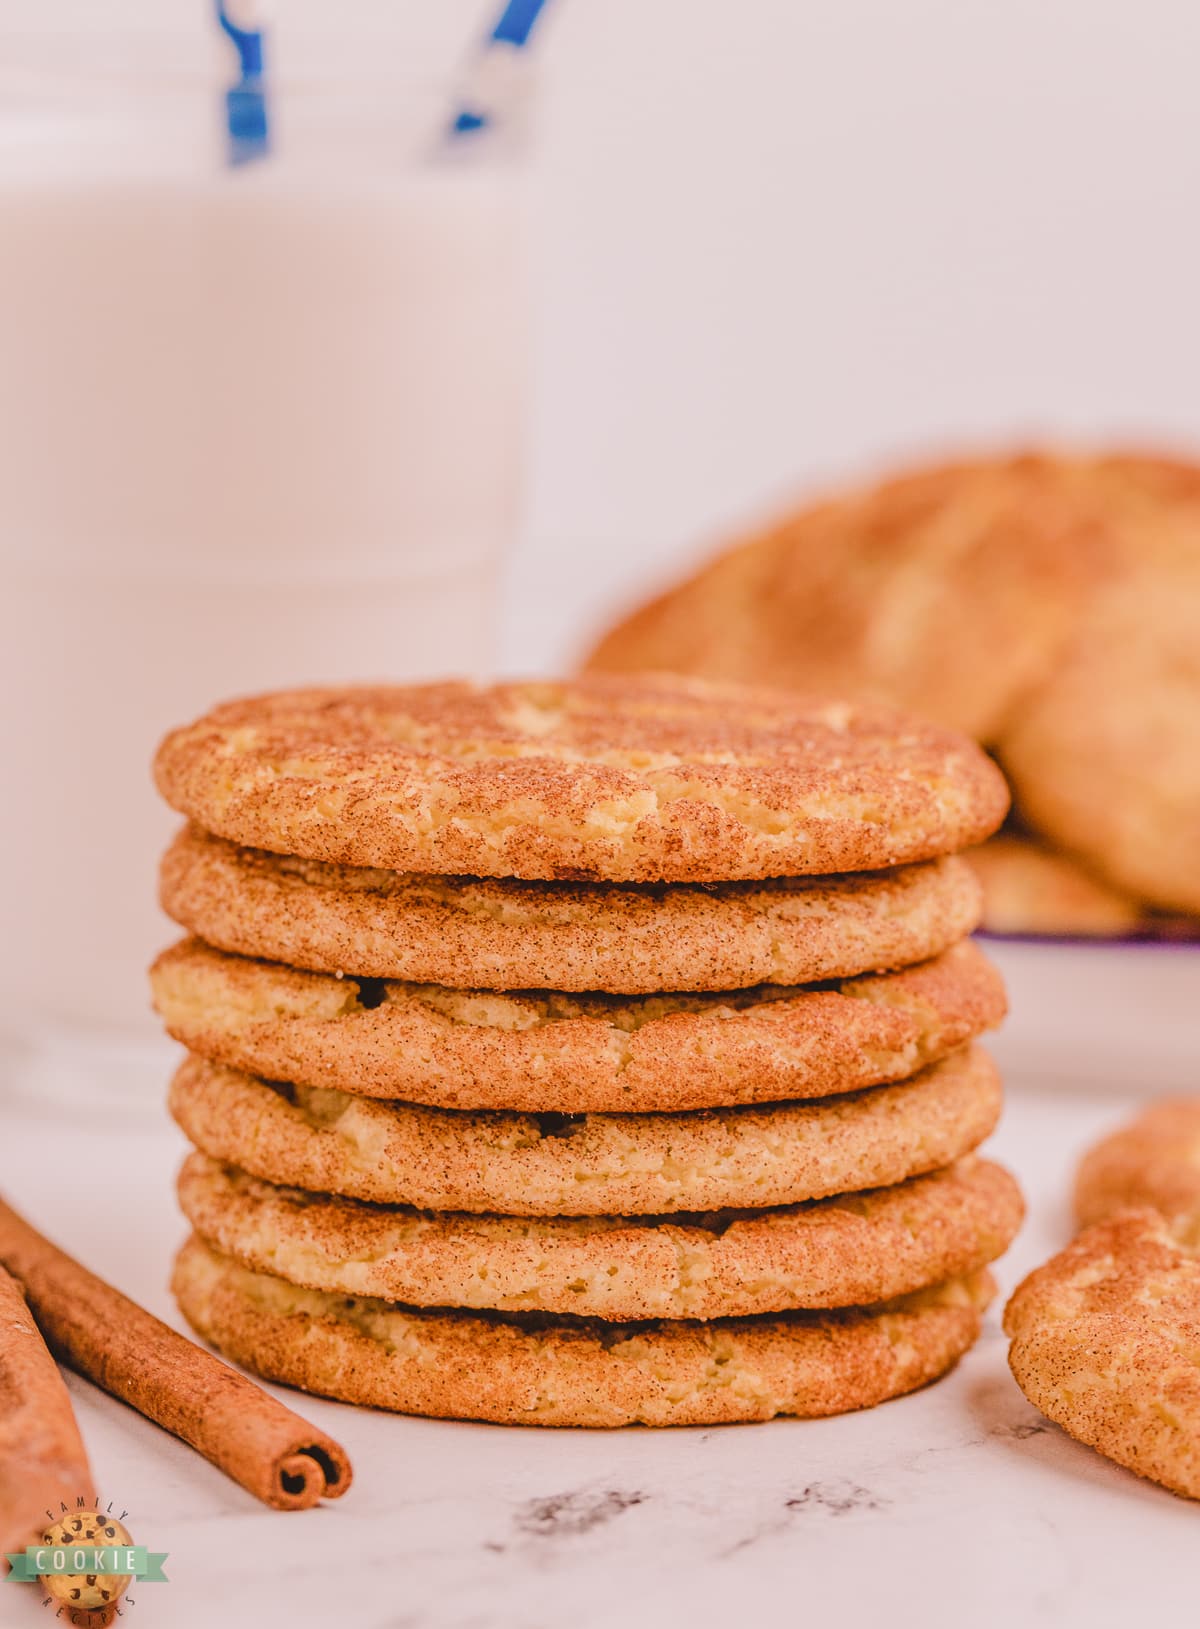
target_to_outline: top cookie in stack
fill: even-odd
[[[164,740],[154,766],[159,789],[170,804],[210,832],[242,845],[334,864],[485,877],[608,882],[715,882],[865,870],[934,858],[968,846],[993,830],[1008,806],[1003,780],[985,758],[960,736],[880,706],[806,702],[774,692],[651,677],[475,687],[464,684],[287,692],[228,704]]]
[[[196,1328],[261,1372],[341,1397],[419,1412],[562,1424],[673,1423],[833,1411],[881,1400],[941,1373],[975,1336],[989,1262],[1016,1229],[1021,1202],[1007,1174],[970,1156],[999,1113],[998,1081],[972,1039],[1004,1012],[997,975],[964,939],[979,913],[977,884],[956,853],[994,830],[1008,801],[1000,775],[968,740],[879,706],[828,703],[669,678],[593,679],[572,682],[291,692],[230,704],[166,738],[155,765],[160,790],[190,821],[163,861],[163,905],[193,936],[161,956],[152,974],[158,1010],[191,1053],[172,1085],[172,1109],[197,1147],[180,1185],[196,1234],[177,1264],[176,1293]]]

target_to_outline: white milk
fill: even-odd
[[[342,160],[315,171],[272,161],[228,174],[217,162],[131,161],[124,134],[86,160],[86,143],[9,139],[0,149],[0,562],[6,726],[4,1012],[23,1026],[43,1019],[150,1028],[144,967],[174,932],[154,906],[156,859],[176,823],[151,788],[149,760],[160,734],[226,696],[285,684],[483,671],[490,663],[496,572],[515,525],[523,347],[517,182],[506,167],[359,166]]]

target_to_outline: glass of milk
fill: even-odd
[[[153,1035],[144,969],[175,931],[155,907],[155,864],[176,822],[150,785],[150,756],[163,731],[233,694],[294,684],[484,673],[492,658],[497,576],[517,523],[525,356],[522,145],[515,128],[447,142],[456,72],[481,18],[470,5],[280,5],[267,40],[266,152],[237,152],[228,127],[238,56],[204,3],[46,1],[61,25],[0,49],[0,541],[7,778],[3,1021],[45,1078],[98,1069],[98,1039]]]

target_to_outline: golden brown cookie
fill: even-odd
[[[339,864],[467,875],[610,881],[716,881],[871,869],[935,857],[980,841],[1000,824],[1008,791],[993,764],[967,739],[882,706],[802,699],[772,691],[723,687],[660,676],[501,684],[483,689],[463,683],[286,692],[229,703],[167,737],[156,755],[156,780],[166,800],[206,829],[237,843]]]
[[[185,1162],[177,1184],[182,1209],[198,1235],[215,1249],[251,1270],[270,1272],[302,1287],[426,1306],[574,1314],[609,1320],[708,1318],[874,1303],[977,1271],[1006,1250],[1024,1215],[1020,1190],[1004,1168],[972,1157],[941,1171],[888,1188],[761,1212],[729,1211],[669,1220],[625,1218],[527,1218],[420,1212],[276,1187],[195,1153]]]
[[[1200,1098],[1180,1098],[1160,1101],[1147,1108],[1134,1120],[1097,1144],[1086,1153],[1077,1172],[1074,1200],[1076,1214],[1081,1226],[1092,1224],[1126,1207],[1152,1207],[1174,1222],[1192,1226],[1200,1244]]]
[[[1090,938],[1122,937],[1149,931],[1145,906],[1085,870],[1072,857],[1031,838],[1003,832],[966,855],[982,885],[984,896],[983,929],[992,934]]]
[[[908,473],[813,504],[720,556],[612,629],[591,654],[589,668],[613,672],[660,668],[719,679],[845,694],[882,696],[992,743],[1057,657],[1111,551],[1106,532],[1067,488],[1068,464],[1054,457],[1026,456],[949,464]]]
[[[1200,913],[1200,660],[1193,631],[1200,622],[1200,465],[1122,452],[1113,456],[1003,458],[921,471],[817,505],[718,559],[614,629],[591,658],[591,668],[618,672],[658,666],[718,678],[885,698],[971,733],[994,749],[1029,824],[1122,893],[1170,912]]]
[[[968,863],[955,856],[878,872],[720,884],[598,884],[442,877],[324,864],[237,847],[192,827],[182,830],[163,857],[160,880],[162,907],[180,924],[218,948],[310,969],[468,988],[602,990],[614,993],[730,989],[762,983],[805,983],[909,965],[940,953],[978,925],[980,890]]]
[[[1011,1340],[1009,1362],[1019,1385],[1034,1404],[1070,1434],[1124,1466],[1180,1494],[1200,1499],[1200,1255],[1156,1211],[1126,1210],[1085,1230],[1071,1245],[1024,1280],[1008,1304],[1003,1325]]]
[[[642,1115],[526,1115],[446,1110],[354,1097],[334,1091],[273,1085],[193,1056],[184,1061],[171,1084],[170,1109],[187,1136],[205,1154],[280,1185],[429,1209],[495,1212],[510,1215],[638,1215],[779,1205],[890,1184],[949,1164],[975,1148],[994,1129],[1002,1091],[994,1065],[982,1050],[969,1046],[903,1083],[809,1103]]]
[[[692,1425],[768,1419],[780,1413],[814,1417],[867,1407],[913,1390],[947,1371],[975,1341],[993,1286],[986,1271],[867,1310],[798,1313],[723,1321],[618,1324],[448,1311],[417,1311],[374,1300],[295,1288],[277,1277],[249,1271],[211,1250],[193,1235],[177,1258],[172,1286],[181,1309],[197,1332],[230,1358],[268,1378],[354,1403],[422,1415],[550,1426]]]
[[[766,987],[720,994],[625,997],[448,990],[438,986],[334,978],[224,954],[192,939],[165,951],[150,971],[155,1004],[172,1036],[203,1057],[267,1078],[454,1109],[502,1109],[532,1112],[653,1112],[825,1096],[908,1076],[1001,1021],[1006,1009],[1003,982],[975,944],[964,942],[934,960],[898,973],[870,976],[818,990]]]
[[[1064,657],[1016,715],[1001,745],[1002,759],[1017,783],[1027,815],[1046,835],[1072,850],[1119,887],[1167,911],[1200,914],[1200,662],[1194,631],[1200,623],[1200,466],[1136,456],[1116,456],[1087,465],[1077,480],[1079,497],[1103,517],[1117,569],[1096,590]]]
[[[1196,559],[1191,568],[1158,573],[1144,567],[1101,595],[1067,657],[1037,694],[1031,697],[1002,743],[1002,756],[1027,817],[1040,831],[1073,850],[1118,886],[1163,909],[1200,913],[1200,566],[1200,504],[1190,520],[1196,537]]]

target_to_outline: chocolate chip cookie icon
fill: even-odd
[[[42,1575],[43,1586],[52,1597],[78,1613],[97,1612],[114,1605],[127,1590],[131,1582],[131,1575],[86,1573],[70,1574],[53,1572]],[[120,1521],[94,1510],[78,1510],[46,1530],[42,1541],[48,1546],[100,1548],[133,1546],[131,1536]]]

